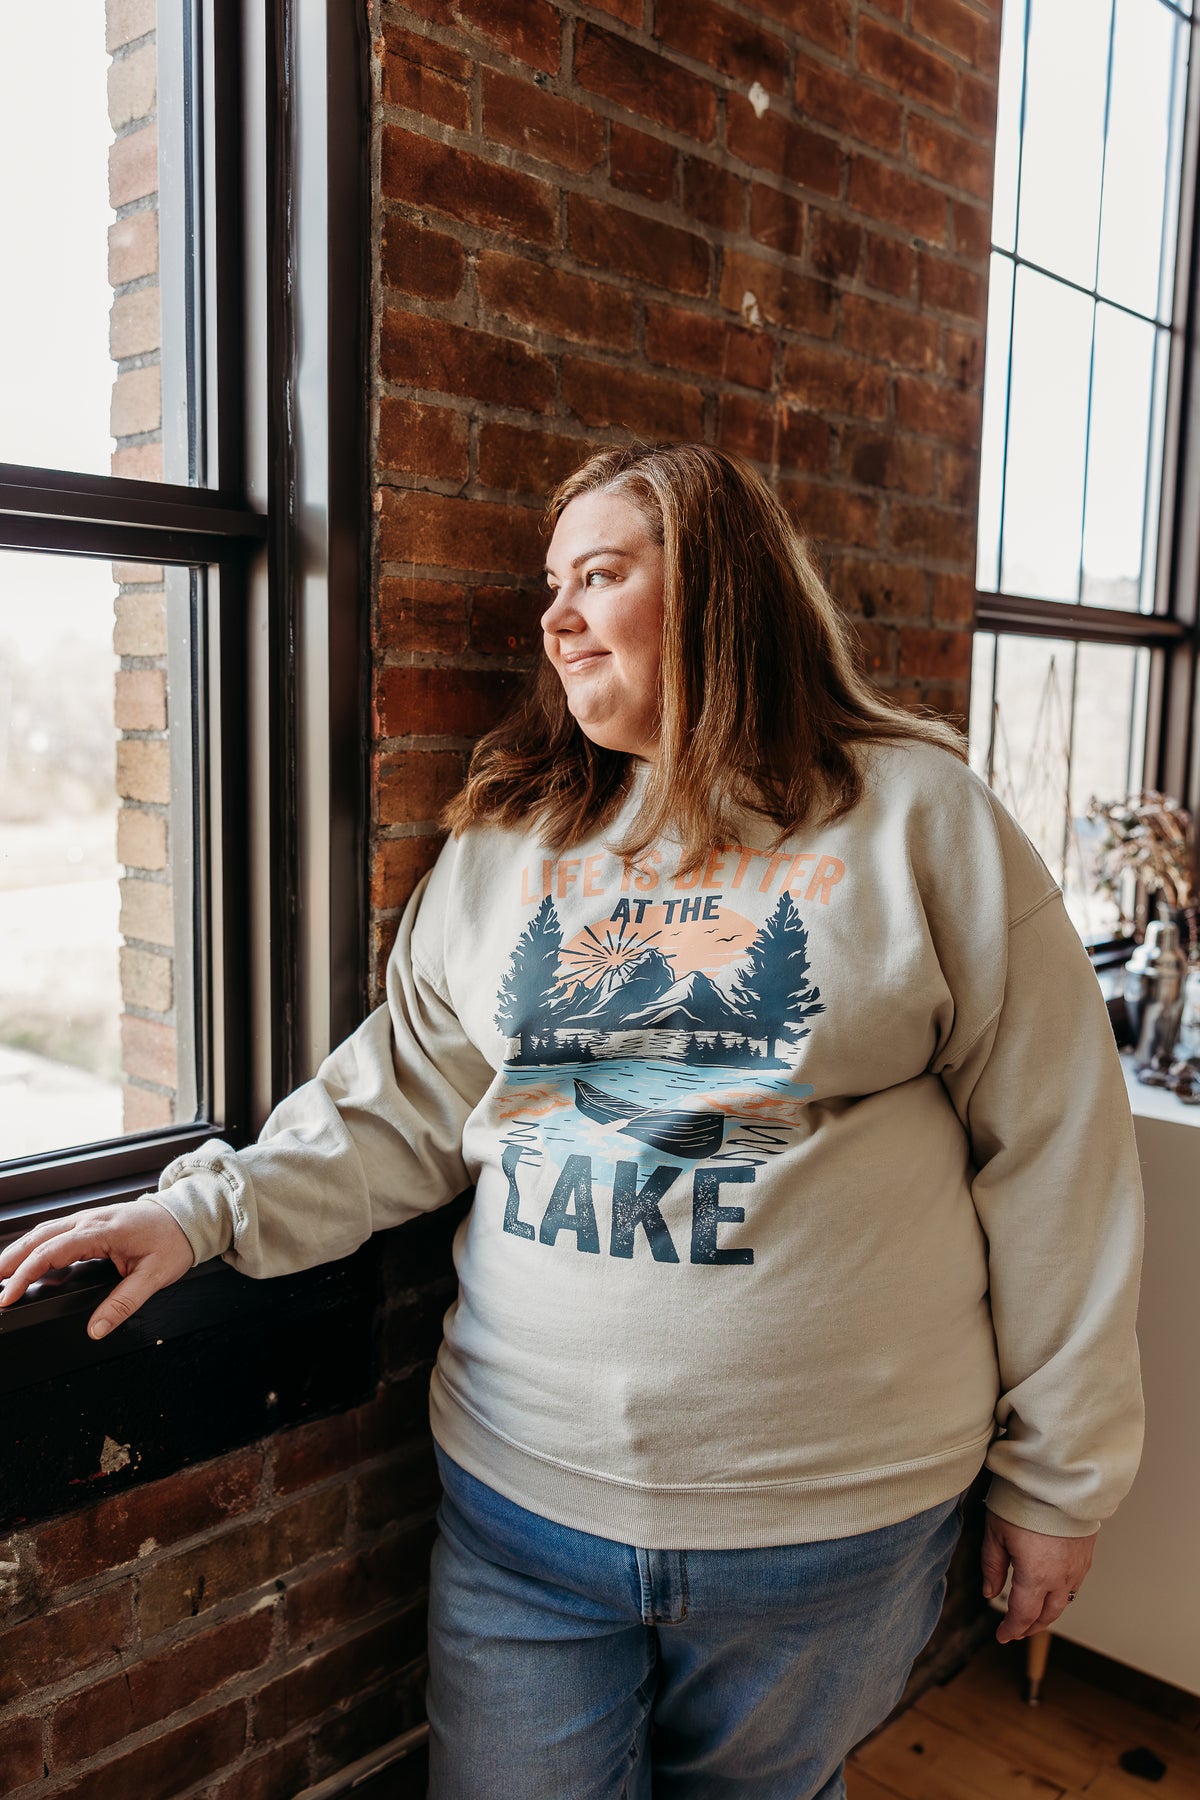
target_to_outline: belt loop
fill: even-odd
[[[640,1587],[639,1600],[642,1622],[648,1625],[654,1623],[654,1601],[651,1553],[640,1546],[635,1546],[635,1555]]]

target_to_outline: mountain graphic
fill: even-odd
[[[624,1029],[658,1029],[745,1030],[745,1019],[702,971],[692,971],[635,1012],[625,1012],[622,1021]]]
[[[559,1028],[622,1029],[631,1012],[649,1005],[670,990],[674,982],[674,969],[669,959],[657,949],[648,949],[641,956],[607,971],[596,984],[573,990],[567,1001],[568,1011],[555,1021]]]

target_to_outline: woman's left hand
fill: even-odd
[[[985,1514],[985,1526],[981,1560],[984,1598],[992,1599],[1002,1591],[1011,1564],[1012,1578],[1007,1613],[996,1632],[997,1641],[1004,1642],[1025,1638],[1054,1624],[1079,1589],[1091,1563],[1097,1533],[1084,1537],[1057,1537],[1011,1524],[989,1510]]]

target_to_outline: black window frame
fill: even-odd
[[[370,164],[369,40],[366,17],[334,0],[159,0],[159,30],[179,34],[173,50],[196,76],[160,123],[181,166],[172,231],[196,234],[192,261],[161,259],[162,307],[194,321],[198,465],[207,485],[188,486],[0,463],[0,547],[208,568],[214,648],[193,730],[206,734],[213,812],[203,933],[218,1118],[24,1159],[0,1167],[0,1244],[48,1217],[154,1190],[164,1164],[216,1133],[236,1144],[252,1138],[273,1105],[361,1020],[365,1009],[367,925],[364,858],[368,785],[368,683]],[[3,1332],[90,1308],[112,1268],[83,1264],[64,1282],[44,1285],[3,1317]]]
[[[1143,784],[1179,798],[1196,816],[1200,809],[1200,731],[1196,728],[1200,689],[1200,231],[1200,21],[1170,0],[1159,0],[1191,34],[1182,126],[1178,233],[1176,242],[1153,612],[1139,612],[976,589],[974,629],[1003,636],[1042,636],[1073,642],[1144,648],[1150,653]],[[1119,960],[1128,954],[1129,938],[1114,936],[1087,941],[1096,963]],[[1013,251],[993,243],[993,251],[1022,266],[1014,235]],[[1024,24],[1027,38],[1030,12],[1037,0],[1030,0]],[[1019,205],[1020,160],[1018,152],[1017,187]]]

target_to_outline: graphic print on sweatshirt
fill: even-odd
[[[655,1261],[680,1260],[660,1203],[680,1181],[692,1187],[692,1261],[750,1262],[752,1249],[718,1247],[716,1227],[745,1217],[720,1191],[725,1183],[753,1183],[757,1169],[784,1150],[799,1127],[812,1086],[796,1080],[798,1047],[825,1006],[810,967],[808,932],[799,905],[826,904],[845,868],[838,858],[732,850],[711,855],[705,868],[687,876],[664,873],[652,860],[624,872],[620,894],[600,892],[599,858],[569,859],[522,872],[522,901],[536,908],[513,948],[496,1002],[495,1023],[508,1042],[500,1104],[504,1171],[510,1182],[505,1230],[552,1245],[565,1230],[579,1250],[599,1252],[603,1189],[611,1194],[610,1254],[632,1256],[637,1226],[643,1229]]]

